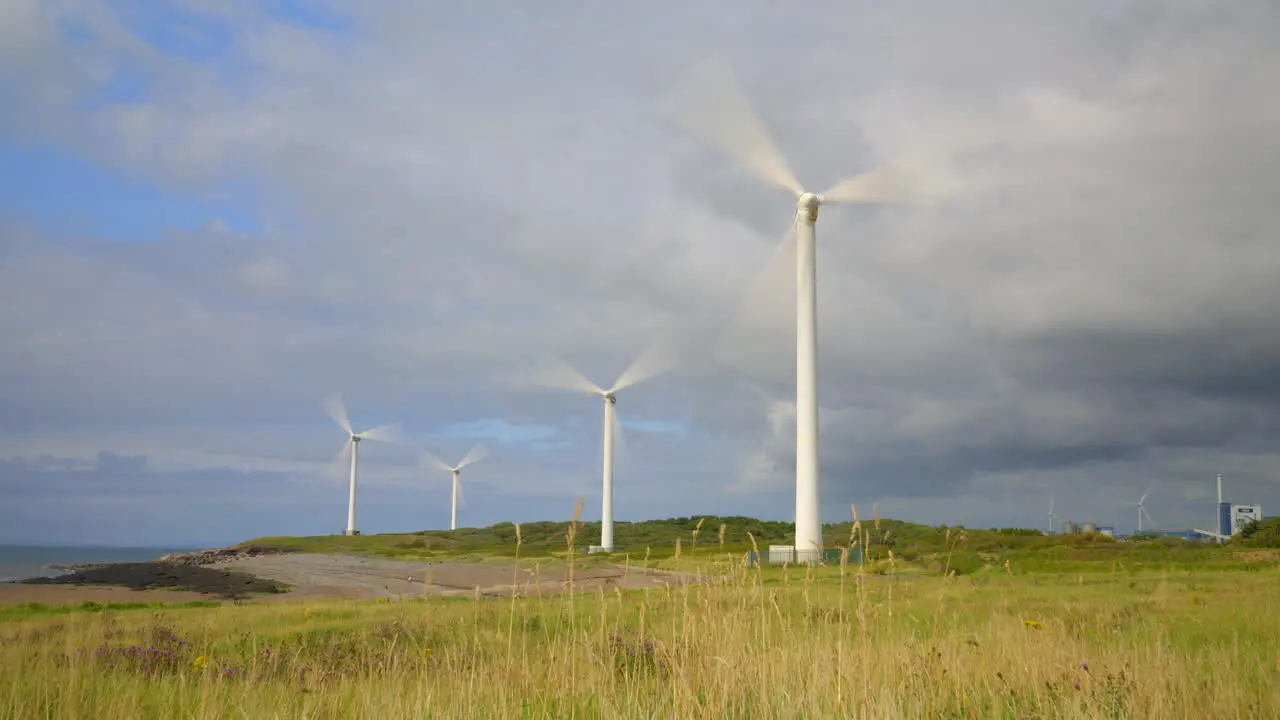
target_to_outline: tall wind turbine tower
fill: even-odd
[[[353,429],[341,395],[335,395],[325,400],[324,407],[333,420],[344,429],[349,439],[335,460],[337,462],[345,458],[346,453],[350,453],[349,499],[347,523],[345,534],[349,536],[356,534],[356,508],[359,444],[362,440],[371,440],[387,442],[393,442],[398,439],[400,432],[399,424],[384,425],[356,433]]]
[[[488,453],[482,444],[476,444],[455,466],[450,466],[428,451],[424,451],[424,456],[426,460],[440,469],[451,473],[452,479],[451,523],[450,530],[456,530],[458,526],[458,508],[462,493],[460,478],[461,470],[484,459]]]
[[[726,63],[714,60],[698,65],[674,97],[670,110],[672,117],[696,137],[731,157],[761,180],[784,189],[795,197],[797,203],[790,233],[796,237],[797,316],[796,337],[796,477],[795,548],[798,559],[815,560],[823,544],[820,505],[818,369],[817,365],[816,228],[820,205],[885,202],[902,198],[900,174],[889,168],[879,168],[837,183],[820,194],[810,193],[799,183],[735,80]]]
[[[1051,535],[1053,534],[1055,514],[1054,513],[1054,497],[1051,493],[1048,512],[1048,534]]]
[[[669,370],[674,359],[667,346],[655,343],[646,349],[622,373],[609,390],[603,389],[564,361],[557,359],[533,380],[538,384],[553,388],[582,392],[599,396],[604,404],[601,530],[600,552],[612,552],[614,547],[613,495],[615,446],[623,445],[622,429],[616,411],[617,394],[623,390],[660,375]]]

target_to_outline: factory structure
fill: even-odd
[[[1261,522],[1264,518],[1261,506],[1256,504],[1235,504],[1223,500],[1222,476],[1218,474],[1217,479],[1217,507],[1216,520],[1217,527],[1215,531],[1194,530],[1209,541],[1225,542],[1238,533],[1252,522]]]
[[[1222,477],[1218,474],[1217,482],[1216,527],[1212,530],[1191,528],[1174,530],[1164,530],[1146,529],[1135,532],[1133,536],[1154,537],[1173,537],[1191,541],[1224,543],[1239,533],[1252,522],[1261,522],[1264,518],[1261,506],[1256,504],[1238,504],[1223,500]],[[1117,537],[1114,527],[1097,525],[1089,522],[1079,524],[1069,520],[1062,523],[1060,532],[1065,535],[1078,534],[1093,534]]]

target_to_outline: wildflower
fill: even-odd
[[[196,658],[193,662],[193,667],[197,672],[201,672],[207,667],[208,661],[207,657],[201,655]]]
[[[1087,662],[1081,662],[1081,667],[1085,672],[1089,672],[1089,667]]]
[[[433,649],[429,647],[423,650],[423,655],[425,658],[429,658],[432,654],[433,653]]]
[[[1025,627],[1029,629],[1040,630],[1042,629],[1042,623],[1039,621],[1031,619],[1024,619],[1022,622]]]

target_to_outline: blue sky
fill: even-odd
[[[1264,0],[1199,11],[1171,4],[816,3],[817,23],[801,33],[792,9],[763,3],[651,3],[635,8],[567,0],[542,3],[164,2],[18,0],[0,18],[0,226],[0,335],[0,542],[214,545],[260,535],[337,532],[345,520],[346,485],[330,463],[343,441],[320,402],[341,391],[357,424],[402,423],[405,440],[362,453],[360,525],[367,532],[444,526],[448,481],[423,470],[422,450],[455,460],[482,441],[493,455],[469,470],[465,524],[566,517],[580,498],[599,517],[600,400],[529,383],[552,355],[602,383],[652,346],[676,348],[670,371],[624,392],[618,406],[628,449],[617,473],[617,517],[629,520],[718,512],[791,520],[794,508],[794,270],[783,238],[793,201],[678,129],[663,109],[699,61],[724,58],[800,181],[817,188],[887,161],[913,168],[913,205],[824,207],[818,235],[823,518],[842,521],[851,502],[922,523],[1041,526],[1052,493],[1058,518],[1129,527],[1132,501],[1158,479],[1147,507],[1167,527],[1212,523],[1213,475],[1224,473],[1231,498],[1277,505],[1276,323],[1275,188],[1277,20]]]

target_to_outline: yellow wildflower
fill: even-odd
[[[1025,627],[1029,629],[1040,630],[1042,629],[1042,625],[1040,621],[1029,619],[1024,619],[1022,622]]]
[[[193,663],[193,668],[198,672],[202,671],[206,668],[208,661],[205,656],[201,655],[196,658]]]

